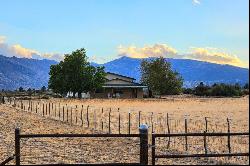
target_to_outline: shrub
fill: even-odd
[[[238,84],[233,85],[221,83],[222,84],[215,84],[211,86],[204,85],[202,82],[196,87],[195,86],[194,94],[200,96],[224,96],[228,97],[237,96],[241,96],[246,93],[247,93],[247,91],[245,92],[244,93],[240,85]]]

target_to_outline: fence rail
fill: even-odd
[[[21,139],[24,138],[30,138],[28,139],[35,138],[83,138],[95,137],[104,138],[127,138],[136,137],[140,139],[140,162],[138,163],[114,163],[96,164],[93,165],[146,165],[148,164],[148,127],[144,125],[140,126],[139,131],[140,134],[20,134],[20,129],[18,128],[15,129],[15,153],[16,165],[20,165],[21,163],[21,159],[20,161],[21,155]],[[77,165],[91,165],[93,164],[74,164]],[[52,165],[60,165],[58,164],[49,164]]]
[[[152,134],[152,165],[155,165],[155,159],[159,158],[163,158],[167,159],[172,158],[188,158],[193,157],[191,158],[198,157],[206,157],[204,158],[213,157],[223,157],[242,156],[249,156],[249,152],[245,153],[231,153],[231,149],[230,136],[249,136],[249,132],[245,132],[239,133],[241,132],[234,133],[230,133],[230,129],[228,133],[206,133],[208,132],[200,133],[180,133],[174,134],[176,133],[168,134]],[[204,154],[172,154],[156,155],[156,138],[158,138],[165,137],[170,139],[172,137],[185,137],[186,151],[187,149],[187,138],[192,136],[193,137],[203,137],[204,143]],[[227,137],[228,139],[228,147],[229,153],[227,153],[209,154],[207,151],[207,138],[205,137]]]

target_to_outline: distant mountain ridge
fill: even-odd
[[[26,58],[6,57],[2,55],[0,55],[0,89],[5,89],[14,90],[22,86],[24,88],[39,88],[39,90],[42,86],[46,86],[48,85],[49,75],[50,66],[58,63],[55,61],[45,59],[43,60],[30,59]]]
[[[244,84],[249,82],[249,69],[237,67],[229,65],[224,65],[212,63],[201,61],[186,59],[179,59],[167,58],[166,60],[171,63],[173,70],[179,72],[184,79],[184,87],[192,87],[197,85],[198,83],[203,82],[210,85],[216,83],[227,83],[232,84],[237,83]],[[133,77],[138,81],[140,80],[140,64],[143,59],[132,58],[124,56],[120,58],[100,65],[105,67],[106,71],[114,72],[116,73]],[[145,58],[149,60],[154,58]],[[98,64],[93,64],[96,65]]]
[[[25,88],[34,88],[39,89],[43,86],[47,86],[49,78],[49,70],[51,65],[59,63],[52,60],[41,60],[22,58],[11,57],[7,57],[0,55],[0,89],[6,89],[15,90],[21,86]],[[219,83],[223,82],[232,84],[237,83],[244,84],[249,82],[249,69],[242,68],[228,65],[223,65],[199,61],[187,59],[173,59],[169,58],[165,60],[170,62],[174,70],[180,73],[184,79],[184,86],[189,87],[195,86],[201,81],[207,84]],[[138,83],[140,79],[140,64],[143,59],[130,58],[125,56],[103,64],[91,63],[92,65],[97,66],[104,66],[106,71],[112,72],[131,77],[135,78]]]

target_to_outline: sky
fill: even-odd
[[[7,56],[12,56],[41,59],[45,58],[59,61],[63,59],[63,55],[80,48],[85,48],[90,61],[102,63],[118,58],[124,55],[135,58],[156,57],[160,56],[171,58],[192,59],[222,64],[228,64],[242,67],[249,68],[249,0],[125,0],[104,0],[36,0],[0,0],[0,54]]]

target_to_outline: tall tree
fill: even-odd
[[[104,70],[104,67],[96,67],[96,68],[93,66],[89,66],[87,74],[88,76],[87,75],[88,80],[88,84],[86,89],[91,92],[95,95],[95,91],[98,89],[101,89],[103,84],[104,84],[106,79],[105,76],[106,74]]]
[[[86,52],[84,48],[71,52],[73,53],[69,54],[66,54],[64,60],[59,63],[59,64],[51,66],[50,73],[49,88],[53,90],[53,91],[64,95],[68,92],[72,92],[74,98],[76,93],[78,93],[78,97],[81,97],[81,93],[83,92],[87,92],[95,90],[99,87],[104,83],[105,75],[104,68],[102,67],[98,67],[96,68],[90,65],[90,64],[87,60]]]
[[[160,57],[153,60],[143,60],[141,63],[141,68],[140,66],[141,72],[141,83],[142,83],[148,86],[150,91],[155,95],[161,95],[168,94],[170,95],[177,94],[181,93],[182,89],[183,81],[182,77],[177,72],[172,70],[171,68],[171,64],[164,59],[163,57]]]
[[[61,61],[59,64],[55,65],[51,65],[49,74],[50,76],[49,82],[48,84],[48,88],[53,90],[56,94],[57,93],[64,95],[67,93],[67,86],[65,77],[63,69],[63,63],[65,62]]]
[[[87,63],[87,58],[85,49],[83,48],[79,49],[78,49],[70,54],[66,54],[65,57],[63,65],[63,67],[65,78],[66,83],[67,81],[67,90],[73,92],[73,96],[75,97],[76,92],[80,92],[84,91],[84,87],[82,85],[83,83],[87,81],[87,80],[84,79],[84,74],[86,71],[89,65],[88,61]]]

